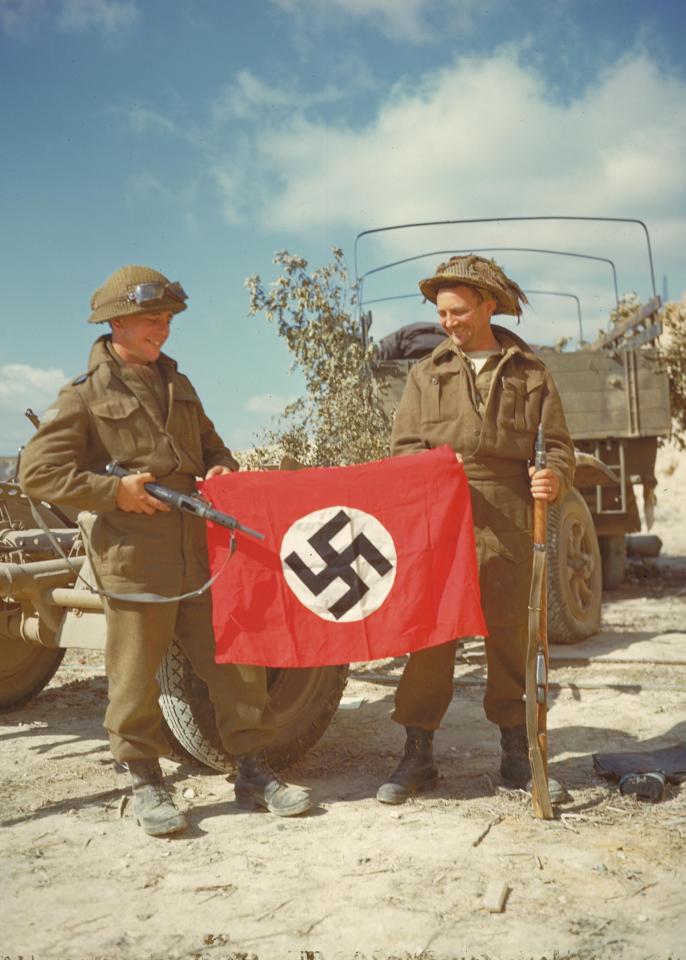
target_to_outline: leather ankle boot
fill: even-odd
[[[169,790],[164,784],[159,763],[155,758],[147,760],[132,760],[127,763],[131,779],[133,800],[133,812],[138,823],[147,834],[154,836],[163,836],[184,830],[188,825],[187,817],[174,806]]]
[[[376,797],[381,803],[402,804],[419,790],[436,782],[439,775],[432,756],[433,732],[409,725],[406,729],[407,736],[403,756],[398,766],[389,779],[379,787]]]
[[[280,779],[270,766],[264,752],[258,752],[236,757],[237,775],[235,783],[235,795],[239,806],[246,809],[263,808],[276,815],[286,817],[301,814],[311,809],[312,803],[307,792],[299,787],[288,785]]]
[[[513,727],[500,727],[501,739],[501,758],[500,771],[502,779],[506,785],[524,790],[530,794],[532,785],[531,772],[526,724]],[[559,803],[567,799],[567,792],[557,780],[548,777],[548,787],[551,803]]]

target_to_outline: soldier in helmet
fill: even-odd
[[[487,718],[501,728],[501,776],[508,785],[528,790],[531,779],[525,721],[525,665],[528,637],[528,604],[532,557],[532,497],[551,503],[565,496],[573,480],[574,454],[558,394],[548,371],[523,340],[505,328],[490,323],[495,313],[519,316],[527,297],[494,261],[473,255],[453,257],[418,285],[425,298],[436,304],[438,319],[448,338],[412,368],[393,424],[392,453],[398,455],[449,444],[463,464],[470,484],[483,607],[489,632],[486,644],[488,676],[484,705]],[[452,700],[456,641],[411,654],[397,689],[393,719],[406,727],[406,746],[400,764],[376,795],[382,803],[400,803],[438,778],[432,752],[433,735]],[[549,467],[537,472],[527,466],[533,455],[537,427],[543,423]],[[552,802],[564,798],[562,787],[551,779],[549,785]]]
[[[186,828],[186,816],[175,808],[162,779],[159,760],[169,749],[162,732],[156,672],[171,641],[175,636],[210,691],[220,737],[237,762],[236,798],[242,805],[263,807],[282,817],[302,813],[312,806],[306,791],[283,783],[269,767],[264,751],[276,735],[264,668],[215,664],[209,592],[188,599],[181,596],[201,587],[209,578],[204,524],[148,495],[143,485],[155,479],[181,493],[193,493],[197,476],[208,478],[238,469],[236,461],[213,427],[189,379],[178,371],[176,362],[162,352],[173,316],[187,309],[184,289],[154,269],[129,265],[114,272],[92,296],[89,323],[109,323],[110,331],[97,339],[91,350],[87,372],[64,387],[22,455],[20,482],[27,495],[96,513],[87,548],[99,589],[103,592],[107,626],[106,663],[110,697],[105,719],[114,758],[128,766],[132,785],[134,814],[145,832],[157,837]],[[122,596],[140,591],[174,599],[170,602],[130,602]],[[132,473],[120,479],[104,474],[105,465],[114,458]]]

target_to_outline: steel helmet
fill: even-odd
[[[128,265],[120,268],[110,275],[91,297],[90,305],[92,312],[88,319],[89,323],[101,323],[117,318],[139,313],[162,312],[170,311],[175,314],[186,309],[187,295],[179,283],[170,281],[161,273],[151,268],[135,265]]]

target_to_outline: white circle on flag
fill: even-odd
[[[310,513],[294,521],[284,536],[281,544],[280,557],[286,583],[301,603],[320,618],[335,622],[350,622],[362,620],[381,607],[392,589],[397,569],[397,556],[394,542],[389,532],[376,517],[359,509],[343,506],[331,506]]]

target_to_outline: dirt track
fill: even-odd
[[[555,662],[551,713],[551,773],[567,785],[573,797],[552,824],[534,820],[526,796],[499,787],[497,731],[485,721],[481,706],[483,668],[479,648],[471,645],[456,669],[456,695],[436,744],[442,775],[438,788],[402,808],[383,807],[374,800],[375,787],[394,764],[403,737],[389,719],[397,661],[360,668],[345,690],[344,707],[316,748],[288,776],[310,787],[319,804],[315,814],[291,822],[235,808],[231,783],[199,768],[164,762],[179,802],[190,810],[192,830],[181,838],[158,841],[143,835],[126,806],[127,777],[112,764],[101,723],[106,693],[101,662],[71,653],[47,690],[23,710],[0,717],[0,833],[4,865],[0,917],[0,956],[56,960],[124,960],[278,958],[503,958],[650,958],[686,957],[685,875],[686,787],[669,786],[665,801],[654,806],[623,797],[593,774],[592,753],[686,742],[686,463],[674,454],[663,458],[656,531],[666,543],[660,561],[635,565],[624,587],[605,597],[603,641],[589,662]],[[502,913],[485,910],[485,896],[491,883],[509,888]],[[383,678],[383,684],[361,676],[365,670]],[[584,656],[569,647],[561,654]]]

